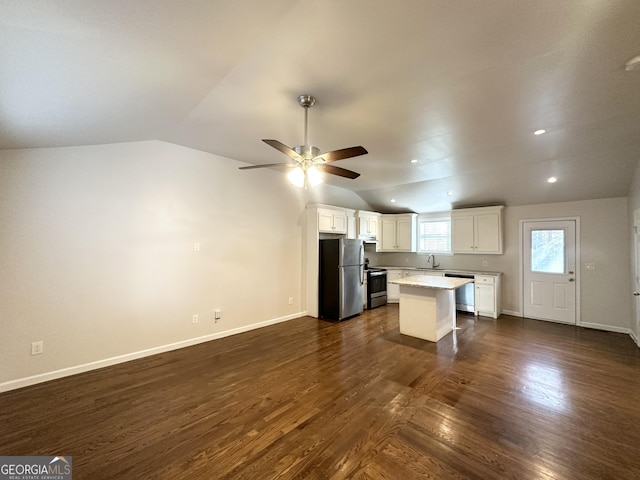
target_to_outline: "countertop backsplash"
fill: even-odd
[[[490,272],[501,271],[499,259],[491,255],[455,255],[435,254],[435,259],[439,269],[446,270],[461,270],[465,271]],[[375,252],[375,244],[365,244],[365,257],[369,259],[371,267],[381,266],[392,267],[427,268],[431,267],[428,254],[409,253]]]

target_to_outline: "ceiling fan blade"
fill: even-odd
[[[349,158],[366,154],[369,152],[362,146],[356,146],[328,152],[319,155],[314,159],[321,159],[327,162],[331,162],[335,161]]]
[[[240,170],[244,170],[261,168],[278,167],[293,167],[297,166],[295,164],[283,163],[276,163],[274,164],[263,164],[240,167],[239,168]]]
[[[301,156],[295,151],[289,147],[282,143],[276,140],[270,139],[263,139],[262,141],[297,161],[300,162],[304,160],[302,156]]]
[[[314,166],[319,170],[331,174],[351,179],[359,178],[360,174],[343,168],[331,165],[319,164]]]

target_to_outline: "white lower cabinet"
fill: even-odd
[[[475,309],[477,315],[491,317],[497,319],[501,312],[501,274],[492,274],[490,275],[475,275],[474,279],[475,285]],[[417,275],[444,276],[444,271],[430,271],[410,269],[391,269],[387,268],[387,299],[388,303],[399,303],[400,288],[399,285],[390,283],[391,281]]]
[[[387,269],[387,303],[399,303],[399,285],[390,283],[389,282],[393,280],[398,280],[403,278],[404,274],[403,270],[399,270]]]
[[[474,279],[475,285],[475,309],[477,315],[486,316],[494,318],[498,318],[501,312],[501,275],[475,275]]]

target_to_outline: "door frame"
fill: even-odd
[[[575,221],[575,257],[576,259],[575,272],[576,289],[575,294],[575,302],[576,326],[581,326],[581,256],[580,252],[581,238],[580,217],[576,216],[574,217],[553,217],[520,219],[519,224],[519,267],[518,290],[520,294],[520,316],[524,318],[524,312],[525,294],[524,290],[525,256],[524,247],[525,241],[524,236],[525,224],[531,222],[542,222],[571,221]],[[543,320],[557,323],[552,320]]]
[[[640,249],[638,243],[640,239],[640,208],[633,211],[633,227],[632,236],[633,247],[632,270],[633,279],[632,284],[634,295],[632,302],[632,306],[633,320],[634,324],[630,330],[630,335],[638,347],[640,347],[640,309],[638,304],[640,301],[640,297],[636,296],[636,294],[640,289]]]

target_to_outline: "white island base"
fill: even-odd
[[[448,334],[455,328],[456,314],[455,289],[473,281],[468,279],[435,277],[431,276],[415,276],[393,281],[400,286],[399,311],[399,323],[400,333],[431,341],[436,342]]]
[[[400,293],[399,311],[400,319],[400,333],[431,341],[436,342],[453,330],[455,323],[455,296],[453,290],[427,289],[418,287],[400,286]]]

